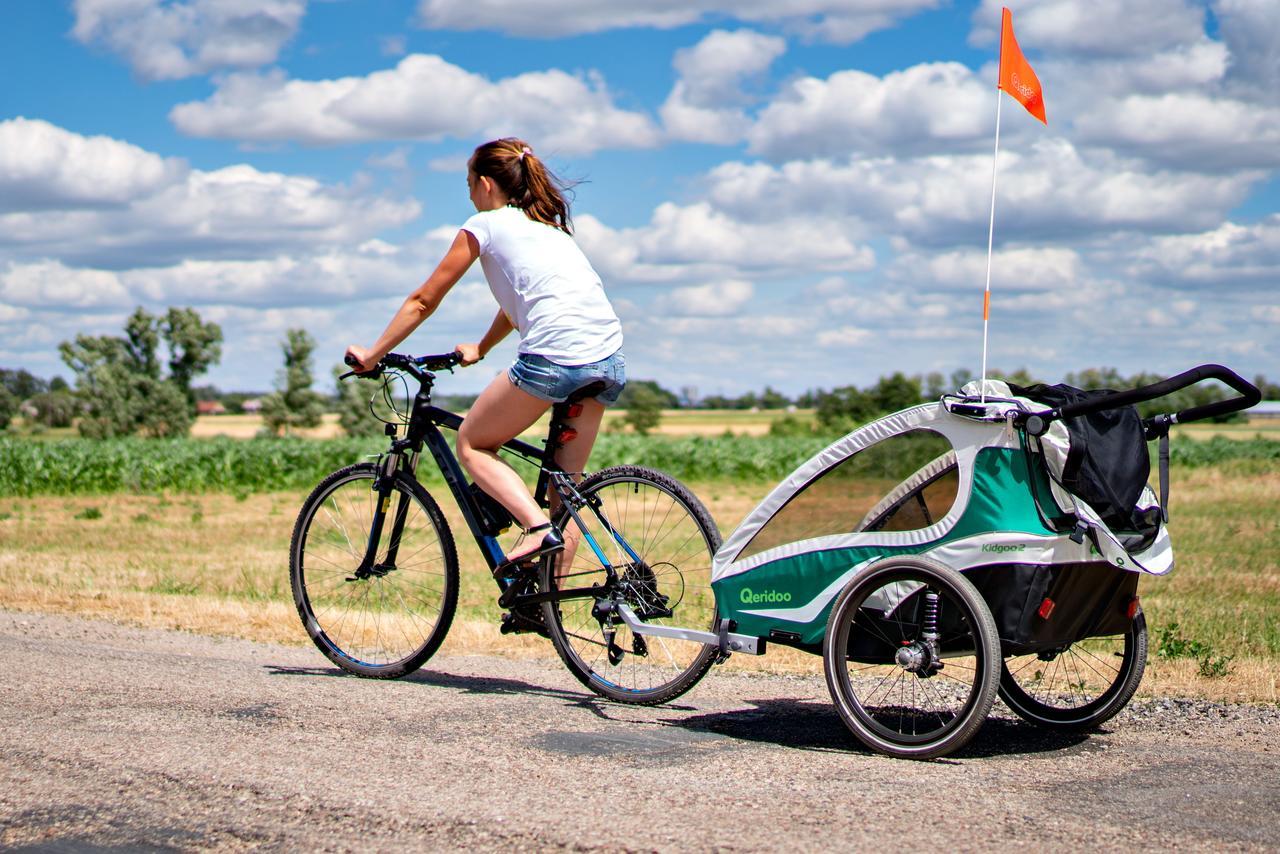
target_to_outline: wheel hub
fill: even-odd
[[[931,677],[944,667],[933,645],[926,640],[920,640],[901,647],[895,652],[895,663],[908,672],[914,673],[923,678]]]
[[[918,642],[898,649],[895,656],[896,663],[905,670],[912,672],[920,672],[928,659],[928,652]]]

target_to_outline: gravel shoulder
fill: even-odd
[[[973,743],[962,753],[934,762],[905,762],[869,754],[843,729],[820,678],[714,672],[694,691],[667,707],[640,709],[601,702],[551,662],[478,657],[441,657],[407,680],[380,682],[344,677],[314,650],[125,627],[88,619],[0,612],[0,849],[93,851],[119,847],[186,850],[302,847],[326,850],[497,848],[643,850],[746,850],[806,848],[986,849],[998,845],[1275,850],[1280,844],[1280,708],[1165,699],[1137,701],[1098,734],[1066,737],[1042,733],[998,707]]]

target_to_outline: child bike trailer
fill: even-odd
[[[1114,715],[1130,700],[1143,674],[1147,647],[1146,627],[1136,590],[1141,576],[1169,573],[1174,559],[1161,502],[1148,486],[1147,439],[1166,437],[1171,424],[1245,408],[1257,402],[1257,389],[1223,367],[1206,366],[1132,392],[1084,392],[1059,386],[1023,389],[994,382],[883,417],[835,441],[778,484],[726,540],[713,559],[712,580],[722,619],[737,633],[824,655],[827,684],[840,716],[855,736],[875,751],[908,758],[944,756],[967,743],[980,727],[998,694],[1015,713],[1040,726],[1063,730],[1089,730]],[[1240,391],[1241,397],[1142,422],[1133,406],[1212,376]]]

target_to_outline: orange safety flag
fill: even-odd
[[[1002,15],[1002,26],[1000,50],[999,82],[998,87],[1008,93],[1018,101],[1035,117],[1047,125],[1041,85],[1036,75],[1022,53],[1014,35],[1010,10],[1004,7]]]

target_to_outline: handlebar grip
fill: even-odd
[[[359,367],[359,363],[354,356],[348,353],[349,354],[344,355],[344,362],[347,366],[352,367]]]
[[[1174,419],[1180,424],[1237,412],[1257,405],[1261,400],[1261,392],[1257,387],[1226,367],[1219,365],[1205,365],[1193,370],[1200,371],[1208,369],[1203,378],[1213,378],[1222,382],[1241,396],[1189,408],[1176,414]]]

